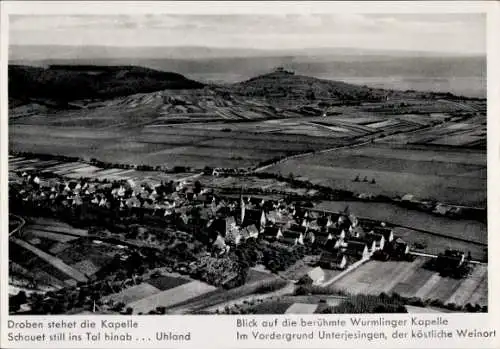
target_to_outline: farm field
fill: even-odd
[[[251,283],[267,279],[271,276],[272,276],[271,272],[267,270],[262,270],[262,268],[252,267],[254,268],[249,268],[247,277],[245,283]]]
[[[84,270],[91,271],[92,274],[107,264],[114,258],[117,253],[121,252],[123,251],[111,244],[105,243],[104,242],[98,243],[94,241],[85,239],[80,239],[72,242],[70,246],[65,248],[57,254],[57,257],[64,261],[66,264],[77,266]]]
[[[198,179],[205,187],[215,188],[228,193],[233,192],[239,196],[239,192],[234,188],[244,187],[248,190],[254,189],[261,189],[270,192],[264,197],[279,199],[282,197],[278,193],[286,193],[298,195],[306,195],[315,193],[316,191],[303,188],[293,188],[290,184],[273,179],[264,179],[255,177],[251,177],[211,176],[203,176]],[[274,191],[277,194],[273,194]]]
[[[190,280],[185,278],[168,276],[163,275],[156,278],[151,278],[146,282],[161,291],[163,291],[180,286],[186,283],[190,282]]]
[[[285,312],[285,314],[312,314],[316,311],[317,305],[318,304],[300,303],[293,303]]]
[[[410,244],[410,248],[416,252],[418,252],[436,255],[446,249],[453,249],[467,252],[470,252],[473,260],[486,261],[488,256],[487,255],[486,245],[481,245],[434,235],[410,229],[398,227],[394,227],[394,235],[399,237]],[[422,249],[416,249],[415,244],[422,244],[426,247]]]
[[[30,159],[30,170],[46,173],[52,172],[70,179],[75,179],[86,178],[92,180],[131,180],[138,183],[147,181],[150,184],[158,184],[162,181],[180,181],[192,177],[193,173],[187,172],[171,173],[167,173],[156,171],[140,171],[132,169],[122,169],[118,168],[104,169],[81,162],[73,162],[69,163],[61,161],[47,161],[36,159]],[[21,157],[13,157],[9,159],[9,176],[11,176],[13,181],[17,180],[16,172],[27,170],[16,162],[16,159],[24,159]],[[41,184],[50,185],[50,179],[46,184],[43,179]],[[73,230],[73,232],[78,233],[78,230]],[[43,225],[49,225],[53,223],[47,223]],[[59,221],[58,226],[63,225]]]
[[[378,144],[332,152],[312,155],[298,159],[292,159],[276,165],[266,170],[268,172],[279,173],[285,176],[291,174],[306,178],[314,183],[352,191],[356,193],[369,193],[374,195],[399,196],[411,194],[420,199],[432,199],[440,202],[471,206],[486,207],[486,153],[482,151],[472,151],[442,150],[413,147],[406,148],[399,146],[394,147]],[[358,176],[361,181],[353,181]],[[362,182],[366,176],[367,182]],[[370,183],[373,179],[375,183]]]
[[[118,249],[112,245],[105,243],[97,244],[89,240],[83,239],[89,235],[87,230],[75,228],[65,223],[56,220],[39,217],[40,218],[31,218],[30,221],[23,230],[23,238],[50,258],[55,260],[59,260],[70,268],[76,272],[76,276],[82,274],[85,276],[90,276],[96,273],[106,264],[111,260],[118,251]]]
[[[220,304],[234,301],[246,297],[251,296],[262,286],[268,283],[272,283],[277,281],[280,279],[274,274],[269,274],[268,279],[263,278],[257,281],[249,282],[239,287],[227,290],[219,288],[205,294],[188,299],[173,305],[167,311],[168,313],[177,314],[183,314],[190,313],[205,309],[214,307],[217,308]]]
[[[172,127],[136,128],[134,133],[129,130],[117,130],[113,133],[94,138],[89,133],[89,129],[53,127],[42,125],[22,125],[14,124],[9,127],[9,146],[11,150],[62,155],[98,159],[106,162],[174,166],[188,166],[200,169],[205,166],[220,167],[248,167],[256,165],[263,160],[294,153],[327,148],[343,144],[343,140],[325,136],[313,137],[308,135],[275,133],[271,136],[267,133],[241,132],[224,132],[219,130],[197,129],[182,126]],[[44,136],[51,133],[50,139]]]
[[[199,281],[191,281],[191,282],[157,293],[127,304],[128,307],[132,307],[137,315],[138,312],[147,313],[159,306],[163,306],[168,307],[189,299],[205,294],[216,289],[216,287],[207,284]]]
[[[148,283],[142,283],[125,289],[117,293],[103,297],[102,301],[107,302],[111,301],[115,303],[122,302],[126,304],[148,297],[161,292],[161,290],[155,287]]]
[[[83,282],[87,281],[87,277],[81,272],[72,267],[67,264],[61,259],[54,256],[50,255],[26,242],[22,240],[15,238],[11,240],[13,244],[15,244],[21,248],[27,250],[45,262],[52,266],[65,276],[61,278],[56,275],[55,277],[63,281],[68,279],[72,279]]]
[[[263,160],[295,153],[329,148],[345,144],[357,137],[413,131],[429,124],[431,119],[417,122],[398,114],[387,115],[364,110],[368,107],[336,107],[331,111],[326,109],[326,116],[321,117],[299,112],[293,117],[270,110],[266,105],[256,105],[245,99],[237,101],[220,100],[201,91],[176,92],[172,95],[165,91],[151,94],[141,94],[108,101],[104,107],[73,111],[62,111],[39,115],[33,115],[12,119],[9,129],[9,147],[14,150],[96,158],[103,161],[157,165],[179,165],[200,168],[205,166],[220,167],[245,167],[254,166]],[[177,100],[188,105],[175,105]],[[50,134],[50,139],[44,136]]]
[[[429,213],[413,210],[387,203],[352,201],[322,201],[316,205],[315,209],[334,211],[343,211],[347,206],[351,212],[363,218],[367,218],[387,222],[405,227],[425,230],[430,232],[472,241],[477,243],[486,245],[488,240],[487,224],[478,221],[470,220],[456,220],[449,218],[440,216],[436,216]]]
[[[463,279],[456,279],[449,277],[442,277],[436,272],[424,268],[425,263],[430,259],[426,257],[418,257],[412,262],[398,262],[392,261],[384,262],[371,260],[346,275],[336,282],[332,287],[354,294],[370,294],[377,295],[383,292],[389,294],[395,292],[406,297],[418,297],[424,300],[429,299],[438,299],[446,304],[452,302],[459,305],[464,305],[470,302],[477,303],[482,306],[487,304],[487,288],[486,276],[487,265],[478,265],[474,266],[470,276]],[[475,292],[481,292],[478,296]]]
[[[294,296],[290,295],[285,295],[283,296],[274,296],[257,303],[257,304],[248,306],[252,313],[261,314],[311,314],[318,313],[327,308],[336,306],[342,302],[342,297],[331,297],[327,295]]]

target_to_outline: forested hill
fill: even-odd
[[[53,65],[46,68],[18,65],[9,65],[8,76],[9,99],[16,104],[26,102],[33,98],[49,99],[56,102],[67,102],[82,99],[106,99],[140,93],[144,93],[168,89],[192,89],[204,87],[202,83],[188,79],[181,74],[166,72],[135,66],[103,66],[81,65],[76,66],[66,65]]]
[[[391,92],[342,82],[338,81],[326,80],[306,76],[298,75],[283,70],[261,75],[233,85],[235,92],[245,95],[251,96],[282,97],[305,99],[309,99],[326,98],[334,100],[376,100],[381,99]]]

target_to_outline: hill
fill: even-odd
[[[106,99],[140,93],[145,93],[168,89],[189,89],[202,88],[204,84],[188,79],[180,74],[155,70],[136,66],[105,66],[83,65],[74,66],[66,65],[52,65],[47,68],[16,65],[9,65],[8,76],[9,99],[15,104],[22,104],[34,99],[47,99],[57,104],[64,104],[71,101],[83,99]]]
[[[283,69],[279,69],[273,72],[255,77],[243,82],[232,85],[235,93],[246,96],[266,97],[271,98],[293,100],[298,102],[322,100],[335,101],[355,101],[382,100],[391,92],[384,90],[355,85],[337,81],[325,80],[306,76],[298,75]]]

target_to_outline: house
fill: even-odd
[[[347,259],[345,255],[341,253],[331,253],[327,252],[322,254],[321,255],[319,262],[319,266],[326,269],[336,270],[341,270],[345,268],[347,264]]]
[[[315,245],[319,247],[325,247],[325,246],[329,240],[332,240],[333,238],[332,234],[321,234],[317,233],[315,234],[314,245]]]
[[[276,226],[267,226],[264,230],[263,234],[264,238],[268,239],[269,240],[277,240],[283,237],[283,235],[280,227]]]
[[[265,227],[266,223],[266,216],[264,210],[254,209],[250,209],[246,208],[242,213],[242,226],[247,226],[253,224],[255,224],[258,229],[262,229]]]
[[[308,231],[304,236],[304,242],[311,243],[309,244],[314,244],[315,239],[315,235],[312,231]]]
[[[437,268],[442,271],[453,271],[461,267],[465,260],[465,253],[457,250],[451,250],[447,249],[444,253],[440,253],[436,259],[435,263]]]
[[[327,219],[326,226],[326,228],[337,227],[337,224],[332,216],[333,215],[329,215]]]
[[[311,230],[317,232],[321,231],[321,227],[317,220],[316,219],[314,220],[310,220],[308,223],[308,230]]]
[[[365,233],[364,229],[360,226],[359,225],[353,226],[351,225],[349,228],[349,234],[351,237],[358,238],[362,238],[365,234]]]
[[[351,241],[347,242],[346,246],[342,249],[344,253],[348,256],[350,256],[354,257],[358,259],[367,259],[371,256],[370,255],[368,247],[366,244],[367,243]]]
[[[242,240],[242,236],[241,232],[236,229],[235,229],[226,233],[225,239],[226,243],[234,245],[238,245],[241,241]]]
[[[328,251],[332,252],[337,250],[341,247],[342,243],[342,241],[338,239],[335,239],[331,238],[333,239],[328,239],[325,244],[324,247],[325,250]]]
[[[279,224],[283,225],[287,223],[291,218],[286,215],[278,210],[270,210],[266,215],[266,223],[269,224]]]
[[[218,256],[220,256],[228,252],[229,250],[229,246],[227,245],[226,244],[223,237],[219,234],[218,234],[212,245],[214,253]]]
[[[317,220],[320,216],[320,214],[316,211],[308,211],[307,214],[308,212],[308,216],[307,218],[312,221],[313,220]]]
[[[374,241],[375,243],[375,249],[378,250],[383,250],[384,248],[385,243],[385,239],[383,235],[369,233],[365,235],[365,239],[368,241]]]
[[[295,246],[298,244],[299,244],[298,238],[289,236],[284,236],[278,241],[281,243],[282,243],[287,246]]]
[[[352,237],[347,240],[347,247],[350,242],[364,243],[367,247],[369,252],[374,252],[376,249],[376,243],[374,239],[366,238],[358,238]]]
[[[321,267],[317,267],[311,270],[306,274],[309,279],[312,280],[312,284],[315,285],[320,284],[324,281],[325,277],[325,274]]]
[[[339,232],[341,233],[336,234],[336,236],[338,239],[343,241],[344,239],[345,241],[346,235],[345,229],[344,231],[343,229]]]
[[[394,242],[394,250],[400,255],[406,255],[409,253],[410,249],[409,244],[400,238],[398,238],[392,242]],[[464,256],[463,252],[461,256],[464,257]],[[463,262],[463,257],[461,262],[462,264]]]
[[[383,235],[385,240],[385,242],[392,242],[394,238],[393,230],[389,228],[385,227],[373,227],[372,231],[369,232],[373,234]]]
[[[259,231],[255,225],[253,224],[246,227],[241,230],[241,235],[244,240],[251,238],[257,239],[259,235]]]
[[[302,232],[294,230],[286,230],[282,232],[283,236],[283,239],[295,239],[297,244],[303,245],[304,243],[304,235]]]
[[[352,225],[350,220],[347,216],[343,215],[340,215],[337,221],[337,226],[341,229],[348,230],[351,225]]]

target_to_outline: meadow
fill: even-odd
[[[482,151],[441,150],[425,148],[372,144],[366,146],[312,155],[298,159],[292,159],[278,164],[265,170],[268,172],[279,173],[286,176],[291,174],[305,178],[314,183],[352,191],[356,193],[367,193],[392,197],[410,194],[420,200],[435,200],[439,202],[480,207],[486,207],[486,154]],[[357,176],[360,181],[355,181]],[[366,176],[367,182],[363,181]]]
[[[384,262],[371,260],[346,275],[336,282],[332,287],[354,294],[370,294],[377,295],[383,292],[389,294],[395,292],[405,297],[417,297],[423,300],[441,300],[444,304],[453,303],[459,305],[472,304],[487,305],[487,265],[475,265],[469,277],[462,279],[456,279],[449,277],[441,277],[439,273],[423,268],[429,259],[425,257],[417,257],[413,262]]]

